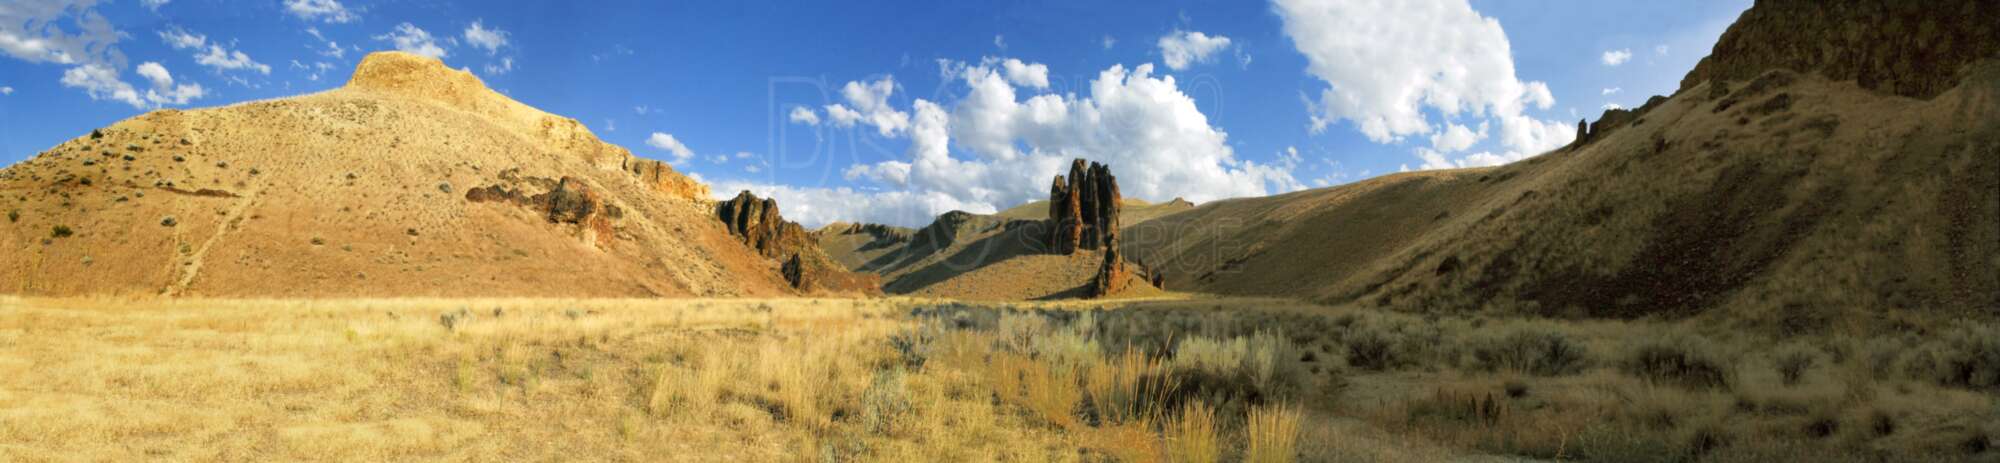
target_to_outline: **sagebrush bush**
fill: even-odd
[[[1918,373],[1928,373],[1928,379],[1919,374],[1919,379],[1927,379],[1943,386],[1973,389],[2000,389],[2000,327],[1990,326],[1968,326],[1954,329],[1937,340],[1923,346],[1921,351],[1931,357],[1921,361],[1929,363],[1918,368]]]
[[[860,417],[862,423],[872,434],[897,435],[912,407],[908,397],[904,372],[899,369],[878,371],[871,384],[861,395]]]
[[[1774,360],[1774,367],[1779,374],[1782,382],[1785,386],[1797,386],[1802,379],[1805,373],[1817,363],[1818,355],[1813,349],[1799,345],[1792,345],[1781,349]]]
[[[1512,329],[1500,334],[1474,339],[1471,352],[1474,367],[1486,371],[1500,370],[1521,372],[1541,376],[1554,376],[1572,374],[1582,371],[1589,364],[1587,348],[1566,333],[1542,327],[1529,326]]]
[[[1692,388],[1728,388],[1733,378],[1733,362],[1716,351],[1710,341],[1698,335],[1684,334],[1671,334],[1666,336],[1640,341],[1624,358],[1620,366],[1625,373],[1652,381],[1673,383]]]
[[[1364,329],[1360,329],[1347,336],[1345,342],[1347,349],[1346,361],[1349,366],[1366,370],[1383,370],[1393,367],[1396,361],[1391,339],[1378,331]]]

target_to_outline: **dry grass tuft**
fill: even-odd
[[[1296,461],[1297,455],[1296,449],[1300,428],[1301,412],[1297,408],[1282,405],[1260,406],[1251,410],[1246,419],[1246,430],[1247,440],[1243,461],[1258,463],[1280,463]]]

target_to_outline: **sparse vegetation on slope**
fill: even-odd
[[[320,93],[206,109],[153,111],[100,128],[0,171],[0,188],[17,223],[0,234],[0,292],[44,295],[190,295],[276,297],[449,296],[772,296],[798,294],[781,277],[778,264],[733,241],[717,220],[705,187],[663,165],[601,141],[577,121],[536,110],[487,88],[475,77],[430,58],[385,51],[364,57],[346,86]],[[74,231],[74,236],[55,237],[57,225]],[[81,265],[84,254],[97,263]]]

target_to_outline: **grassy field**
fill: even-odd
[[[996,304],[907,299],[835,300],[149,300],[0,298],[0,409],[0,460],[211,460],[1052,461],[1502,461],[1519,459],[1617,461],[1997,461],[1994,438],[2000,435],[2000,326],[1975,322],[1904,323],[1894,332],[1833,333],[1786,338],[1694,322],[1558,322],[1538,319],[1424,316],[1253,299],[1191,299],[1105,303]]]

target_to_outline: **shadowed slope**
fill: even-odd
[[[1845,310],[1866,316],[1883,308],[1982,312],[2000,303],[2000,187],[2000,67],[1988,64],[1971,71],[1963,85],[1927,101],[1871,92],[1850,83],[1774,70],[1746,83],[1706,82],[1640,111],[1629,123],[1586,144],[1503,167],[1397,175],[1345,186],[1263,198],[1219,202],[1136,226],[1127,239],[1127,252],[1168,267],[1169,287],[1233,294],[1291,295],[1429,310],[1492,308],[1558,315],[1623,317],[1695,313],[1715,308],[1801,330],[1824,326]]]

